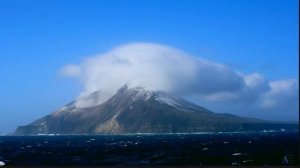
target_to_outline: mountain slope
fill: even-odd
[[[110,133],[161,133],[215,131],[247,131],[269,129],[279,129],[283,128],[287,129],[294,128],[294,125],[284,124],[276,124],[256,119],[244,118],[228,114],[222,114],[214,113],[209,110],[180,98],[174,97],[163,92],[155,92],[146,90],[140,87],[130,88],[126,85],[119,89],[115,95],[105,102],[96,106],[85,108],[77,108],[74,101],[61,109],[53,113],[35,121],[27,126],[21,126],[16,129],[16,134],[47,134],[51,133],[70,134],[87,134]],[[91,97],[95,95],[91,94]]]

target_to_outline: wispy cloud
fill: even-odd
[[[76,77],[80,75],[81,75],[81,68],[79,66],[70,64],[69,65],[65,65],[60,71],[60,74],[64,76],[71,77]]]

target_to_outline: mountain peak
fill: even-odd
[[[155,92],[147,89],[144,87],[130,87],[127,85],[125,85],[121,87],[117,92],[111,99],[119,98],[124,99],[126,99],[128,101],[138,101],[136,100],[146,101],[148,100],[155,95]]]
[[[155,92],[149,89],[146,89],[146,87],[138,86],[131,86],[127,84],[124,85],[117,91],[117,94],[123,92],[133,91],[136,92],[147,92],[151,93],[149,92]]]

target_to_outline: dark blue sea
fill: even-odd
[[[31,136],[0,136],[0,160],[7,165],[123,165],[127,166],[140,165],[283,165],[281,164],[295,165],[299,164],[299,136],[298,131],[283,131],[271,132],[233,133],[221,133],[175,134],[138,134],[116,135],[53,135]]]

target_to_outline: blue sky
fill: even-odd
[[[18,0],[0,0],[0,74],[1,78],[0,97],[0,110],[1,117],[0,132],[10,132],[20,125],[26,124],[53,111],[71,101],[80,93],[82,86],[79,82],[59,76],[58,70],[65,65],[71,63],[80,63],[84,57],[105,52],[116,46],[132,42],[148,42],[159,43],[174,47],[209,60],[222,63],[229,66],[235,70],[247,73],[254,72],[261,73],[267,80],[277,80],[291,78],[298,78],[298,39],[298,23],[298,0],[157,0],[91,0],[87,1],[81,0],[30,0],[26,1]]]

